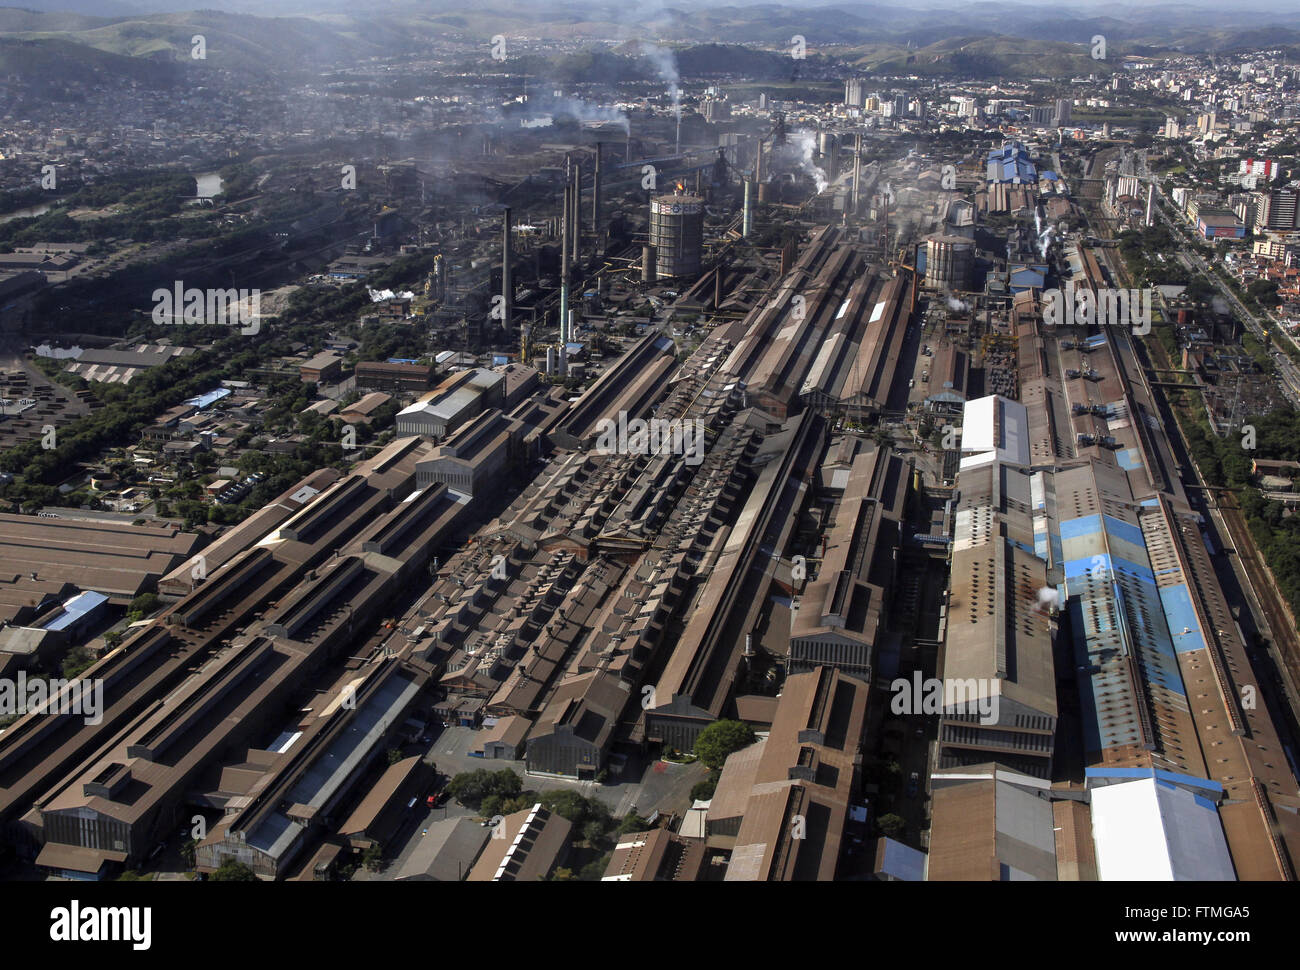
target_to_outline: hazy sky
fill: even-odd
[[[1173,7],[1185,15],[1202,9],[1219,23],[1230,19],[1243,27],[1242,18],[1251,14],[1286,13],[1294,16],[1300,6],[1297,0],[1244,0],[1228,3],[1223,0],[1031,0],[906,0],[907,9],[951,9],[966,12],[983,7],[1010,8],[1024,6],[1027,16],[1105,15],[1121,20],[1162,7]],[[356,0],[8,0],[11,6],[44,11],[64,11],[114,17],[123,15],[203,9],[252,14],[261,16],[298,15],[319,12],[358,12]],[[658,0],[628,5],[622,0],[482,0],[474,6],[501,11],[519,9],[521,13],[536,13],[540,8],[610,11],[599,19],[623,20],[631,11],[643,13],[646,7],[689,11],[703,7],[775,5],[790,7],[828,7],[848,9],[882,7],[898,10],[898,0],[878,0],[834,2],[827,0]],[[405,8],[420,11],[465,10],[464,0],[370,0],[365,8],[388,12]]]

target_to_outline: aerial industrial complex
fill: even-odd
[[[1137,44],[1108,60],[1071,52],[1054,81],[1009,66],[996,83],[951,52],[901,47],[897,63],[820,52],[789,81],[727,67],[752,45],[602,47],[629,75],[570,82],[545,57],[588,57],[583,48],[529,37],[527,61],[466,68],[483,46],[440,28],[445,45],[429,62],[380,57],[324,66],[265,132],[236,120],[261,100],[222,71],[194,94],[237,132],[215,147],[176,122],[177,153],[152,168],[136,154],[140,103],[124,108],[119,152],[69,104],[66,126],[35,133],[17,107],[0,116],[0,203],[23,212],[0,221],[0,878],[61,882],[148,878],[227,881],[1294,881],[1300,856],[1300,588],[1291,541],[1300,475],[1300,293],[1296,281],[1300,69],[1277,52],[1246,50],[1219,58]],[[77,186],[36,205],[10,171],[49,159]]]

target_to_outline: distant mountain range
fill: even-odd
[[[745,45],[786,49],[797,34],[806,39],[810,54],[840,57],[867,72],[1004,77],[1104,73],[1117,56],[1175,51],[1218,52],[1300,46],[1300,7],[1260,12],[1227,4],[1200,6],[1187,3],[1050,5],[1008,2],[810,5],[802,3],[674,7],[657,1],[627,6],[584,2],[533,3],[496,0],[473,6],[449,0],[376,0],[363,6],[340,0],[268,0],[258,3],[230,0],[223,5],[247,12],[200,11],[94,14],[65,9],[60,0],[45,0],[49,12],[0,7],[0,69],[75,79],[87,70],[120,73],[146,83],[171,84],[173,74],[156,66],[165,62],[193,72],[217,66],[254,78],[290,71],[315,71],[385,55],[426,52],[447,38],[488,48],[494,34],[528,39],[532,49],[527,60],[503,66],[508,70],[542,71],[561,79],[586,64],[598,68],[602,80],[632,66],[617,46],[641,38],[678,48],[683,75],[725,73],[717,57],[760,79],[771,70],[771,52],[712,46],[700,55],[702,45]],[[536,50],[537,38],[566,43],[591,41],[593,53],[550,57]],[[1090,62],[1087,46],[1098,33],[1107,39],[1109,62]],[[192,61],[189,47],[194,34],[205,35],[207,62]],[[137,7],[135,0],[109,0],[117,9]],[[84,54],[85,65],[75,64],[83,47],[111,57]],[[69,0],[68,7],[112,7]],[[137,77],[138,61],[157,62]]]

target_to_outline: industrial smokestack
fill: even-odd
[[[502,283],[503,311],[503,325],[507,339],[512,339],[514,289],[513,285],[512,272],[513,247],[512,242],[512,213],[510,207],[505,207],[503,215]]]
[[[572,251],[572,260],[576,263],[580,257],[580,242],[582,230],[581,207],[581,161],[575,161],[573,171],[573,185],[571,202],[572,210],[572,227],[570,231]]]
[[[570,263],[570,247],[569,238],[572,227],[572,183],[567,170],[561,217],[562,230],[560,235],[561,249],[561,272],[559,318],[559,326],[562,331],[566,324],[568,314]]]
[[[751,190],[752,180],[746,176],[743,182],[744,195],[743,200],[742,236],[748,237],[751,231],[752,215],[752,207]]]
[[[716,269],[714,280],[714,310],[715,312],[720,308],[723,297],[723,278],[724,268],[721,262]]]
[[[852,210],[854,215],[858,215],[861,168],[861,147],[862,143],[861,132],[855,135],[853,166],[852,199]]]
[[[595,251],[600,252],[602,231],[601,224],[602,159],[603,153],[603,142],[597,142],[596,149],[593,185],[592,210],[592,227],[595,238]]]

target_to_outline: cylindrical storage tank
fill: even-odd
[[[555,373],[556,363],[556,352],[554,347],[548,346],[546,352],[546,373],[550,375]]]
[[[681,194],[657,196],[651,200],[650,228],[650,243],[656,251],[658,279],[677,277],[697,277],[701,270],[703,238],[704,201],[700,196]]]
[[[926,238],[926,267],[925,274],[927,286],[960,289],[968,289],[974,263],[974,241],[960,236],[937,234]]]
[[[642,281],[645,283],[653,283],[656,278],[656,253],[654,245],[645,245],[642,251]]]

